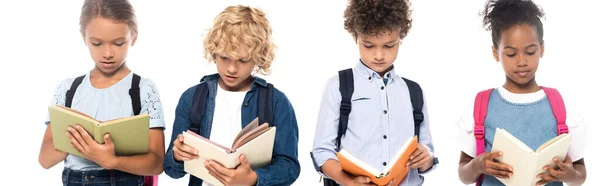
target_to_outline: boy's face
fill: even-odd
[[[215,61],[220,78],[219,84],[223,89],[231,91],[241,91],[248,90],[252,82],[252,78],[249,78],[256,65],[256,63],[250,59],[247,47],[239,47],[236,52],[241,57],[237,58],[231,57],[225,54],[215,54]]]
[[[125,62],[129,47],[134,45],[136,38],[126,24],[122,23],[118,23],[112,20],[99,17],[97,18],[93,18],[88,24],[85,31],[84,41],[88,48],[97,68],[103,73],[108,74],[114,74]]]
[[[543,56],[544,50],[544,45],[539,41],[536,29],[528,24],[518,24],[520,25],[515,25],[501,32],[497,48],[492,47],[493,54],[496,61],[501,62],[507,78],[518,85],[524,85],[530,82],[535,76],[538,67],[539,59]]]
[[[384,32],[384,33],[373,36],[360,33],[357,33],[356,41],[359,47],[360,58],[364,64],[377,73],[382,76],[391,69],[393,63],[396,59],[398,53],[398,49],[401,41],[400,36],[400,30],[394,30],[392,31]]]

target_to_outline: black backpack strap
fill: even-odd
[[[341,137],[345,134],[348,125],[349,115],[352,109],[351,100],[354,90],[353,70],[351,69],[346,69],[338,72],[339,76],[339,90],[341,94],[342,99],[341,100],[339,121],[338,130],[338,134],[336,138],[336,151],[339,151],[341,148]],[[338,186],[339,184],[332,179],[324,178],[323,183],[324,186]],[[320,167],[317,166],[313,155],[311,151],[311,157],[313,161],[314,166],[320,171]]]
[[[134,73],[133,75],[131,87],[129,90],[129,94],[131,99],[132,106],[134,114],[135,115],[139,115],[141,111],[141,107],[140,86],[141,77],[138,75]]]
[[[85,76],[86,75],[83,75],[76,78],[75,79],[72,84],[70,88],[66,93],[66,97],[65,104],[64,106],[70,108],[72,105],[72,101],[74,97],[77,87],[81,84]]]
[[[199,134],[200,134],[200,123],[205,111],[205,104],[208,97],[208,88],[207,83],[200,83],[196,88],[193,98],[190,114],[190,126],[189,130],[190,130]]]
[[[422,111],[422,110],[424,103],[422,90],[418,83],[415,82],[405,78],[402,79],[406,82],[406,83],[408,87],[411,101],[413,109],[414,127],[414,132],[417,137],[419,136],[421,123],[422,123],[424,119],[424,115]]]
[[[341,139],[343,135],[345,135],[346,130],[348,125],[349,115],[352,109],[351,100],[354,90],[353,72],[352,69],[346,69],[339,72],[339,88],[341,95],[340,115],[338,129],[338,134],[336,140],[336,151],[339,151],[341,148]]]
[[[270,125],[268,126],[273,126],[273,93],[274,89],[273,85],[269,83],[266,87],[260,87],[258,93],[258,112],[259,124],[267,123]]]

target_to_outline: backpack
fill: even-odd
[[[352,68],[338,71],[339,77],[339,82],[340,86],[339,88],[342,98],[340,108],[340,116],[338,128],[338,134],[336,138],[336,151],[339,151],[341,147],[341,137],[345,134],[348,125],[349,115],[352,109],[351,99],[354,89],[353,71]],[[402,78],[406,83],[408,87],[412,106],[413,106],[414,129],[414,133],[418,138],[420,131],[420,126],[424,119],[424,114],[423,116],[422,110],[424,103],[422,91],[421,87],[415,82],[405,78]],[[324,186],[339,186],[333,179],[323,178]],[[312,161],[315,166],[317,165],[311,152]],[[435,164],[437,164],[437,158],[434,158]]]
[[[206,101],[208,97],[208,87],[207,83],[203,82],[203,83],[198,84],[194,93],[191,107],[190,116],[190,126],[189,130],[194,132],[200,135],[200,124],[205,112]],[[258,116],[259,124],[267,123],[271,126],[273,126],[273,98],[274,86],[268,82],[267,87],[259,86],[258,95]],[[190,183],[196,177],[190,176]]]
[[[140,76],[134,73],[133,75],[131,88],[129,90],[129,94],[131,98],[132,106],[134,115],[139,115],[141,111],[140,89],[139,86],[141,78]],[[66,93],[65,107],[71,108],[72,101],[74,97],[77,88],[82,82],[85,76],[85,75],[76,78],[71,85],[70,89]],[[158,186],[158,175],[153,176],[144,176],[144,186]]]
[[[485,153],[485,130],[484,123],[487,112],[489,99],[491,94],[494,89],[488,89],[478,93],[475,100],[474,109],[474,119],[475,123],[474,128],[474,134],[476,141],[477,156],[481,154]],[[551,106],[553,114],[557,122],[557,135],[560,135],[564,133],[568,133],[568,127],[566,124],[566,112],[563,99],[560,94],[556,89],[552,88],[545,87],[541,87],[547,96]],[[483,183],[484,174],[481,174],[477,181],[477,186],[479,186]]]

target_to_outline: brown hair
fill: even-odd
[[[403,39],[410,30],[412,21],[408,0],[350,0],[350,1],[344,13],[344,28],[356,38],[358,33],[369,35],[378,35],[388,31],[393,31],[400,28],[400,38]]]
[[[137,26],[137,22],[134,9],[128,0],[85,0],[82,9],[80,17],[80,31],[82,35],[85,35],[85,30],[89,22],[94,18],[100,17],[110,19],[115,21],[121,23],[127,24],[131,31],[133,35],[137,35],[138,31]]]
[[[239,58],[235,52],[237,48],[243,46],[248,47],[248,51],[250,59],[255,62],[258,67],[258,73],[265,75],[270,73],[270,67],[275,55],[274,50],[276,47],[271,38],[272,32],[271,27],[264,12],[259,9],[241,5],[239,6],[229,6],[218,15],[214,20],[213,26],[206,35],[203,42],[204,50],[204,56],[208,61],[213,62],[217,54],[224,54],[235,58]]]

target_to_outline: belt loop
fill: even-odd
[[[110,176],[111,184],[112,186],[116,186],[116,180],[115,175],[113,170],[107,170],[111,173],[109,174]]]

